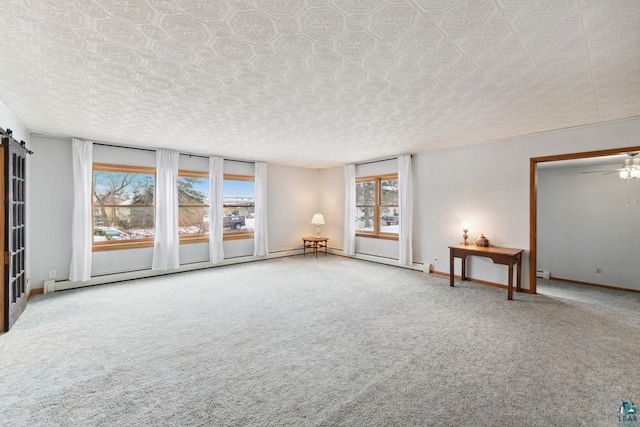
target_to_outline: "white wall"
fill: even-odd
[[[463,148],[424,153],[414,156],[415,192],[416,208],[414,236],[414,257],[416,262],[432,262],[435,256],[439,258],[439,263],[434,266],[437,271],[449,272],[449,256],[448,245],[462,242],[460,224],[465,218],[471,222],[470,239],[484,233],[493,245],[526,249],[523,261],[523,286],[528,289],[529,210],[529,158],[534,157],[639,145],[640,118],[629,120],[544,133]],[[489,260],[474,257],[469,260],[469,277],[506,284],[506,266],[496,266]],[[460,272],[459,260],[456,260],[456,275]]]
[[[288,243],[289,249],[302,248],[302,236],[315,236],[316,226],[310,223],[315,212],[319,212],[318,199],[319,179],[318,181],[319,171],[315,169],[294,168],[276,165],[268,165],[268,214],[269,252],[285,251]]]
[[[39,154],[32,159],[31,187],[33,191],[29,208],[38,213],[32,218],[31,228],[33,237],[29,243],[32,248],[32,288],[43,288],[43,282],[49,279],[49,270],[57,270],[57,280],[68,279],[71,250],[70,238],[71,228],[73,176],[70,139],[33,136],[32,149]],[[316,228],[310,224],[314,212],[318,210],[317,198],[319,182],[317,170],[268,165],[268,202],[269,244],[270,252],[282,251],[302,247],[301,236],[312,234]],[[152,247],[126,250],[93,252],[92,276],[137,270],[150,269],[152,260]],[[155,152],[100,146],[94,145],[94,162],[147,166],[155,166]],[[181,244],[180,251],[180,263],[186,264],[208,260],[208,243]],[[224,241],[225,258],[253,255],[253,239]],[[180,169],[208,171],[208,160],[203,158],[180,156]],[[225,173],[254,175],[254,164],[225,160]]]
[[[71,236],[71,219],[73,199],[72,155],[70,140],[46,138],[33,136],[31,145],[34,152],[30,159],[29,194],[29,203],[28,208],[32,213],[28,228],[32,236],[28,241],[31,250],[28,262],[31,269],[31,288],[43,288],[43,281],[49,279],[49,270],[56,270],[58,277],[68,277],[71,252],[70,240]]]
[[[635,203],[640,194],[640,180],[622,180],[617,173],[607,175],[597,174],[581,174],[585,171],[615,169],[621,166],[621,162],[616,164],[580,167],[569,167],[539,170],[538,191],[538,269],[550,271],[553,277],[640,290],[640,265],[638,261],[640,250],[640,204]],[[595,272],[600,267],[601,273]]]

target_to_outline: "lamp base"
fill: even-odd
[[[315,237],[320,238],[320,228],[318,224],[317,227],[317,236]]]
[[[468,241],[467,243],[468,235],[466,232],[463,234],[463,238],[464,240],[463,245],[469,245]]]

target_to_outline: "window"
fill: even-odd
[[[93,251],[99,251],[143,247],[152,247],[155,228],[155,168],[139,167],[94,163],[93,168]],[[209,205],[210,201],[208,172],[201,172],[180,170],[178,174],[178,194],[179,212],[178,227],[181,243],[208,242],[209,225]],[[235,175],[224,175],[223,188],[223,226],[225,240],[233,239],[252,238],[254,229],[255,185],[253,176]]]
[[[383,238],[397,240],[398,236],[399,211],[398,208],[398,174],[388,175],[358,178],[356,180],[356,236]]]
[[[209,206],[210,200],[209,179],[208,172],[204,172],[186,171],[180,170],[178,174],[178,190],[179,218],[178,222],[180,239],[180,243],[192,243],[208,241],[209,223]]]
[[[155,168],[136,167],[94,163],[93,168],[93,251],[153,246],[153,239],[155,228]]]
[[[223,182],[223,228],[225,240],[247,238],[253,238],[255,203],[255,184],[253,176],[235,175],[225,174]]]

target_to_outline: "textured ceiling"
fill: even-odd
[[[141,146],[174,148],[182,151],[313,167],[323,167],[405,153],[424,151],[640,115],[640,0],[627,0],[99,0],[0,0],[0,99],[32,132],[85,138]]]

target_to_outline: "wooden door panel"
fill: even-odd
[[[27,151],[25,147],[11,138],[4,138],[3,144],[4,168],[4,222],[5,226],[0,228],[6,230],[3,237],[4,269],[4,314],[4,321],[3,330],[8,330],[15,322],[26,307],[26,243],[25,239],[26,203],[26,157]]]
[[[0,200],[2,205],[0,207],[0,254],[5,254],[5,194],[5,164],[4,159],[5,155],[4,146],[9,144],[9,139],[3,136],[0,141],[2,145],[0,148]],[[1,281],[3,285],[0,294],[0,332],[7,331],[9,327],[8,322],[8,308],[7,304],[8,298],[8,287],[5,283],[5,263],[0,259],[0,277],[3,278]]]

